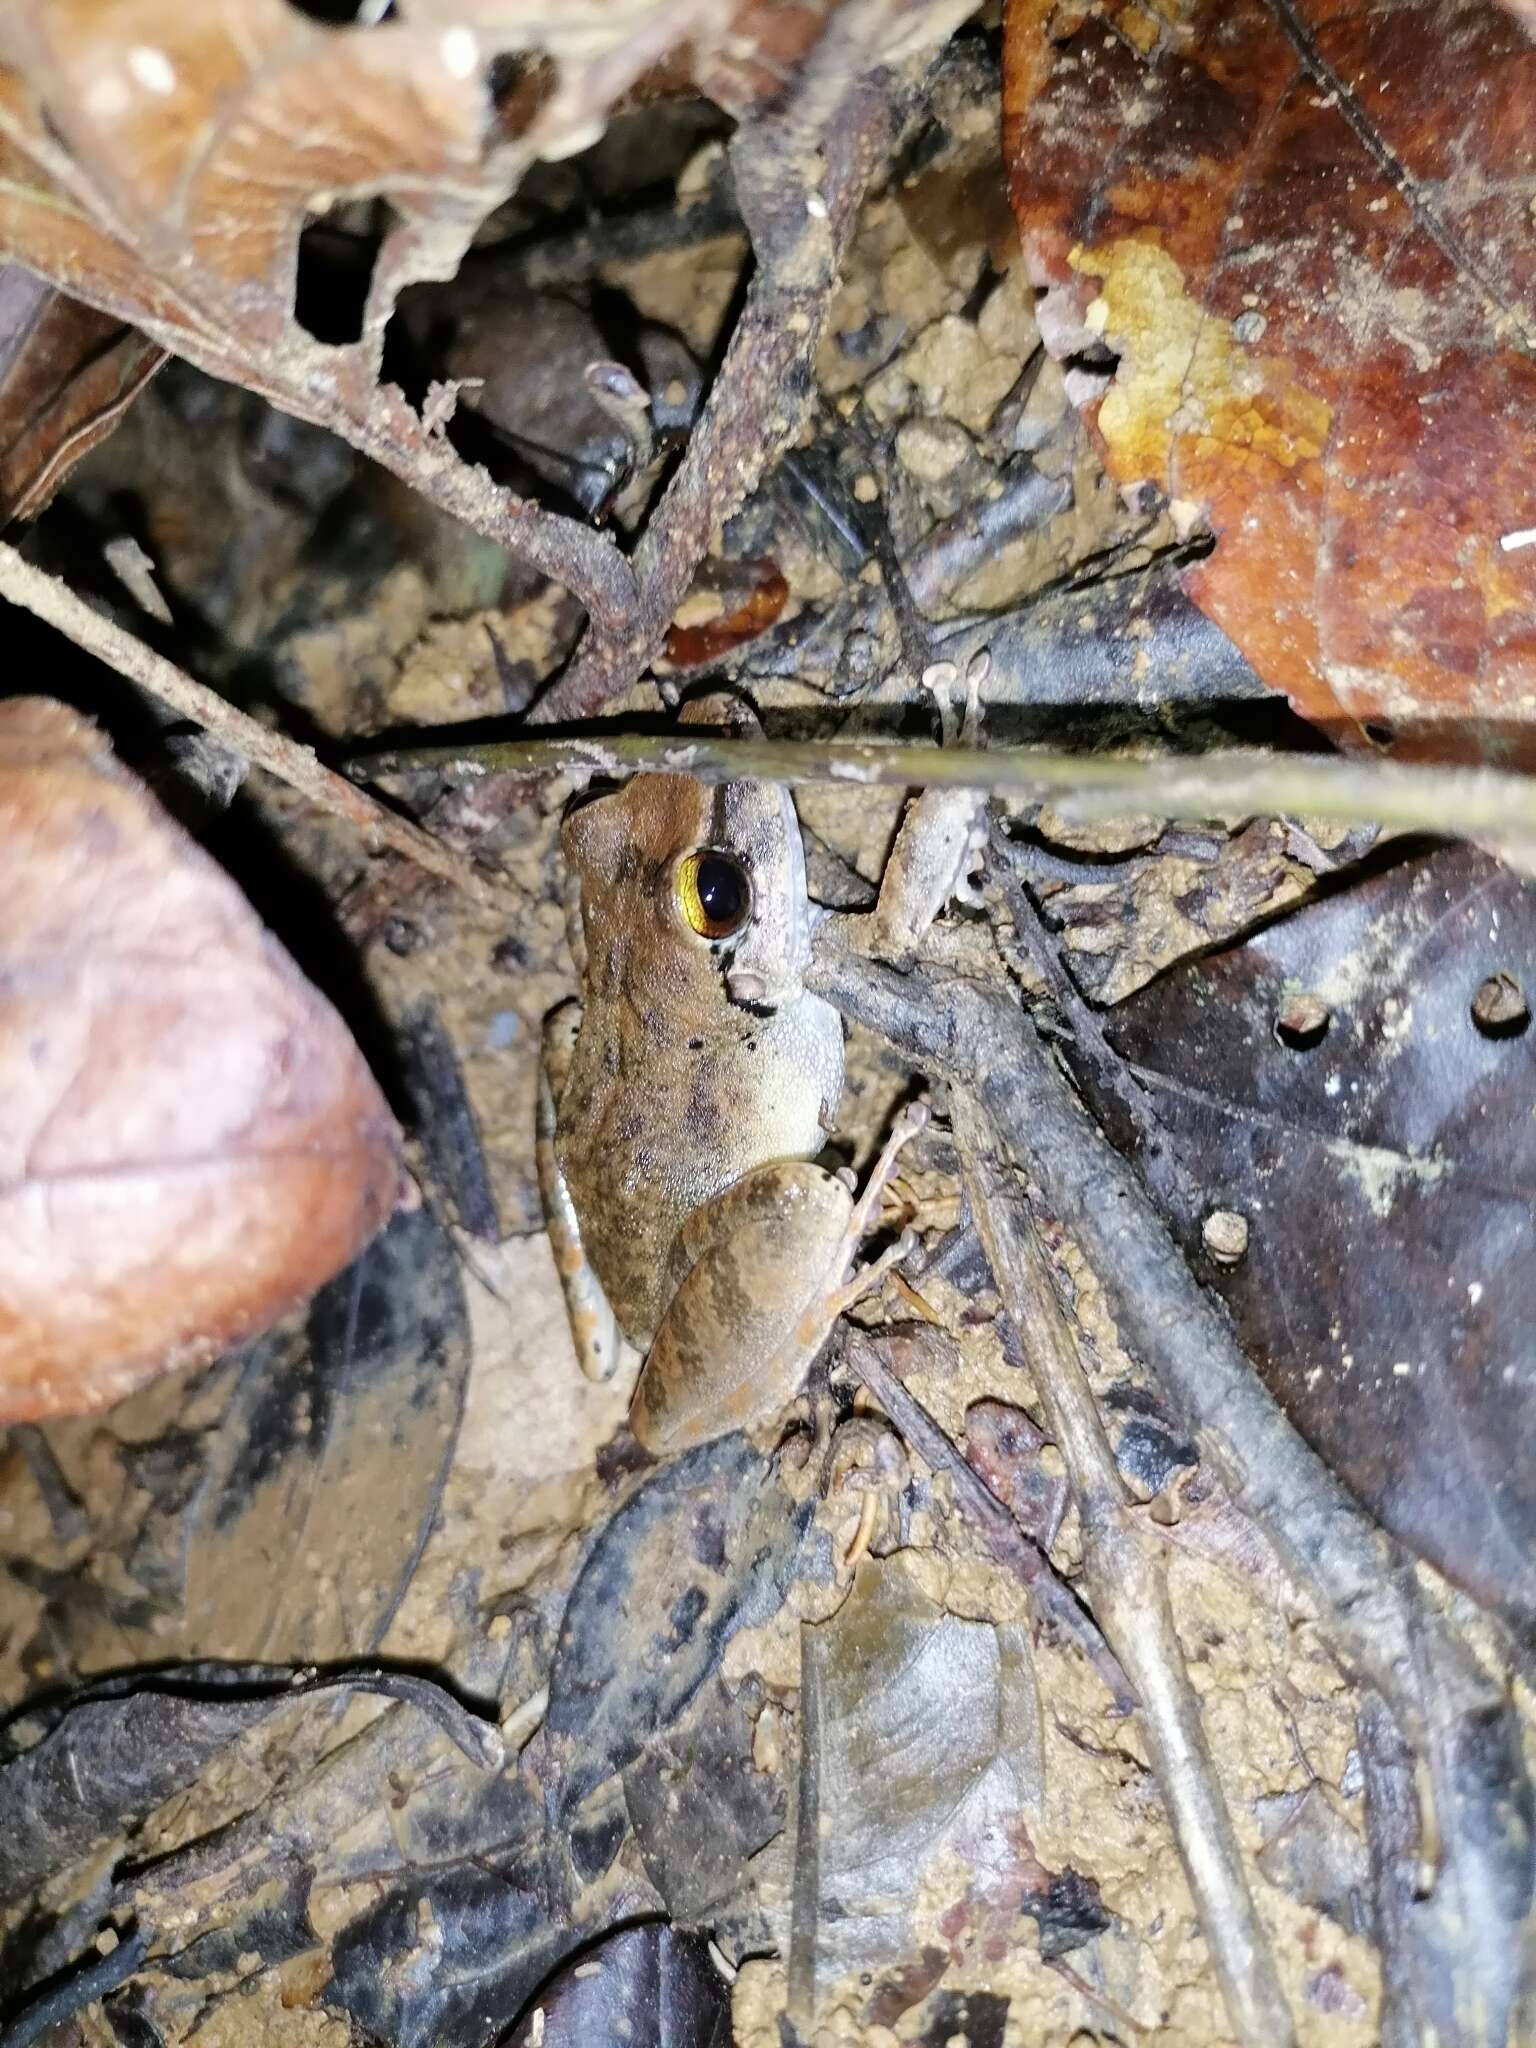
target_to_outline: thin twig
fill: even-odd
[[[1063,1582],[1042,1550],[1027,1536],[1005,1504],[996,1497],[956,1445],[889,1368],[867,1333],[851,1332],[842,1353],[845,1364],[870,1391],[901,1435],[936,1475],[948,1475],[957,1504],[997,1561],[1024,1583],[1039,1614],[1061,1638],[1078,1643],[1107,1687],[1118,1712],[1130,1712],[1136,1704],[1134,1689],[1121,1664],[1070,1588]]]
[[[1138,1692],[1148,1745],[1206,1939],[1237,2037],[1245,2044],[1285,2048],[1295,2037],[1274,1960],[1245,1876],[1233,1823],[1221,1795],[1204,1736],[1200,1711],[1173,1621],[1158,1547],[1128,1512],[1123,1486],[1081,1362],[1074,1329],[1061,1307],[1039,1239],[1015,1178],[999,1161],[997,1135],[974,1097],[958,1089],[953,1096],[955,1133],[969,1199],[1003,1302],[1025,1349],[1052,1439],[1064,1460],[1080,1515],[1084,1567],[1093,1607]]]
[[[1382,1964],[1382,1996],[1379,2030],[1382,2048],[1411,2048],[1429,2037],[1428,2016],[1421,2011],[1409,1924],[1418,1883],[1420,1821],[1414,1778],[1414,1758],[1378,1694],[1363,1700],[1357,1722],[1365,1801],[1366,1834],[1370,1860],[1375,1941]]]
[[[831,782],[871,786],[969,788],[1030,802],[1049,799],[1071,818],[1086,819],[1127,812],[1239,822],[1253,816],[1314,815],[1493,842],[1506,854],[1536,862],[1536,778],[1482,769],[1427,767],[1363,758],[1232,749],[1187,757],[866,742],[717,738],[692,731],[686,736],[622,733],[412,747],[351,757],[351,772],[370,776],[421,767],[454,768],[466,776],[500,773],[547,774],[573,769],[615,778],[640,771],[686,773],[708,782],[755,778],[797,785]]]
[[[118,1990],[143,1967],[148,1951],[148,1937],[141,1931],[119,1941],[105,1954],[97,1953],[65,1976],[62,1982],[50,1984],[31,1999],[0,2035],[0,2048],[28,2048],[90,2005]]]
[[[795,1782],[794,1845],[791,1907],[791,1930],[786,1993],[786,2015],[798,2037],[810,2037],[814,2026],[816,2001],[816,1941],[821,1893],[820,1874],[821,1815],[820,1810],[820,1771],[824,1750],[821,1728],[825,1687],[825,1666],[831,1650],[827,1631],[802,1622],[800,1632],[801,1652],[800,1763]]]
[[[83,600],[61,580],[27,562],[10,544],[0,542],[0,597],[27,610],[67,636],[74,643],[223,741],[226,745],[300,793],[319,808],[481,901],[492,893],[492,882],[467,859],[410,821],[393,814],[349,780],[322,765],[311,749],[263,726]]]
[[[948,600],[954,591],[1008,545],[1044,527],[1073,501],[1071,476],[1052,477],[1039,470],[1029,456],[1014,456],[997,476],[998,496],[983,496],[935,526],[913,552],[905,567],[906,579],[915,602],[930,612]]]
[[[1003,889],[1018,946],[1062,1012],[1073,1035],[1074,1049],[1103,1098],[1118,1104],[1133,1127],[1141,1148],[1139,1161],[1150,1185],[1159,1192],[1182,1193],[1192,1207],[1198,1207],[1192,1182],[1170,1131],[1159,1117],[1148,1091],[1112,1046],[1100,1018],[1082,994],[1066,966],[1032,894],[1014,874],[1004,870]]]

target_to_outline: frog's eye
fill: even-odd
[[[686,924],[698,935],[714,942],[730,937],[745,924],[751,908],[751,888],[744,870],[732,857],[707,847],[684,855],[678,866],[676,880],[677,900]]]

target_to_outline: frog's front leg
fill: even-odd
[[[778,1161],[754,1170],[691,1213],[679,1233],[673,1263],[681,1273],[637,1385],[629,1418],[636,1438],[655,1454],[678,1452],[775,1414],[794,1399],[839,1314],[873,1287],[911,1247],[906,1235],[870,1266],[854,1273],[853,1261],[901,1149],[927,1121],[927,1108],[919,1103],[902,1112],[858,1202],[842,1179],[807,1161]]]
[[[558,1105],[568,1076],[581,1019],[581,1005],[573,1000],[558,1007],[545,1020],[539,1080],[536,1128],[536,1165],[544,1218],[556,1261],[579,1365],[588,1378],[605,1381],[613,1375],[621,1352],[616,1318],[583,1245],[579,1218],[555,1151]]]

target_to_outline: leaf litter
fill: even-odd
[[[530,2041],[621,2019],[662,2041],[720,2038],[722,1985],[736,2042],[867,2043],[1235,2037],[1168,1821],[1145,1729],[980,1541],[954,1476],[878,1422],[879,1404],[838,1371],[772,1450],[733,1441],[689,1466],[647,1471],[622,1429],[625,1390],[577,1375],[534,1197],[532,1096],[539,1017],[570,986],[554,835],[566,784],[495,793],[418,778],[406,791],[435,827],[502,869],[501,910],[410,886],[297,796],[259,775],[201,828],[351,1022],[411,1124],[426,1213],[400,1223],[416,1246],[370,1296],[366,1262],[304,1318],[203,1378],[173,1377],[100,1419],[13,1433],[0,1474],[0,1667],[20,1766],[36,1755],[47,1691],[174,1656],[210,1691],[209,1660],[426,1669],[449,1707],[306,1699],[208,1755],[189,1741],[149,1814],[104,1761],[111,1847],[65,1867],[5,1930],[7,1979],[32,1987],[85,1954],[104,1918],[152,1937],[150,1962],[78,2021],[87,2039]],[[816,395],[795,448],[709,539],[700,605],[769,562],[786,595],[707,649],[791,735],[932,730],[911,655],[950,632],[1047,650],[998,673],[997,738],[1049,733],[1195,751],[1234,731],[1303,737],[1182,595],[1113,615],[1114,582],[1185,569],[1172,516],[1104,478],[1041,336],[1001,206],[991,35],[968,30],[930,80],[916,147],[864,207],[816,356]],[[432,501],[309,429],[173,365],[71,478],[27,545],[125,611],[92,562],[131,509],[176,622],[168,646],[232,695],[340,740],[522,709],[577,645],[582,614],[547,577],[556,555],[586,598],[631,601],[548,481],[463,480],[411,430],[382,445],[365,342],[328,354],[296,325],[281,271],[261,270],[270,355],[255,365],[249,327],[178,341],[191,359],[287,403],[297,362],[324,365],[322,417]],[[1305,1587],[1123,1336],[1103,1275],[1047,1208],[1045,1234],[1134,1522],[1158,1557],[1210,1751],[1298,2041],[1342,2046],[1384,2035],[1430,1934],[1365,1926],[1352,1901],[1392,1768],[1315,1589]],[[1286,932],[1309,946],[1415,872],[1357,839],[1296,820],[1082,828],[1036,804],[1003,816],[995,863],[1060,932],[1055,968],[1023,942],[1017,896],[938,932],[928,963],[1033,1002],[1064,1043],[1094,1004],[1123,1065],[1138,1018],[1148,1039],[1102,1114],[1130,1146],[1128,1098],[1178,1046],[1169,1005]],[[874,1322],[885,1359],[929,1418],[1010,1501],[1057,1502],[1033,1530],[1078,1596],[1091,1537],[964,1213],[954,1139],[935,1127],[893,1192],[890,1221],[915,1223],[925,1248]],[[590,246],[574,286],[633,342],[637,313],[717,361],[749,235],[774,250],[771,219],[699,239],[683,223],[721,155],[712,136],[653,215],[660,248],[634,253],[641,218],[590,210],[612,143],[527,169],[510,215],[516,263]],[[844,784],[804,797],[819,895],[864,906],[898,819],[890,796]],[[925,1061],[868,1025],[854,1027],[838,1142],[862,1161]],[[184,804],[160,722],[122,689],[65,673]],[[1149,662],[1111,665],[1107,704],[1072,694],[1104,616]],[[1421,1568],[1427,1599],[1497,1672],[1504,1647],[1460,1596]],[[531,555],[504,555],[511,488],[551,492]],[[1460,1022],[1498,960],[1443,934]],[[1427,1001],[1419,992],[1367,1070],[1407,1079]],[[453,1709],[505,1737],[508,1762],[487,1768],[441,1732]],[[1195,1184],[1242,1202],[1206,1139],[1180,1156]],[[1287,1249],[1308,1288],[1319,1226],[1315,1188]],[[1435,1526],[1410,1513],[1390,1525],[1456,1578]],[[110,303],[169,335],[137,269]],[[1169,632],[1186,651],[1182,705],[1158,695]],[[287,186],[271,201],[291,244],[312,193]],[[475,155],[477,208],[517,179]],[[1375,986],[1399,957],[1392,941],[1346,971]],[[893,544],[920,604],[904,621],[889,580]],[[1012,501],[1005,478],[1021,459],[1050,489]],[[1497,1612],[1524,1596],[1502,1579],[1470,1586]],[[475,224],[448,211],[432,230],[465,247]],[[616,703],[651,715],[656,696],[627,682]],[[981,509],[1002,501],[1015,523],[1001,544]]]

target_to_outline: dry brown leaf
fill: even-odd
[[[1191,524],[1209,523],[1219,544],[1186,585],[1265,678],[1338,735],[1495,758],[1536,753],[1536,510],[1531,491],[1532,420],[1536,420],[1536,50],[1493,0],[1381,0],[1343,11],[1325,1],[1189,0],[1153,10],[1120,0],[1103,10],[1016,0],[1008,15],[1004,140],[1027,263],[1046,295],[1040,328],[1057,354],[1078,357],[1107,344],[1117,366],[1085,389],[1084,408],[1121,483],[1155,479]]]
[[[109,433],[164,359],[164,351],[116,318],[79,303],[18,266],[0,264],[0,524],[39,513],[75,463]]]
[[[0,1200],[0,1423],[100,1408],[162,1371],[200,1361],[266,1327],[351,1260],[391,1211],[401,1188],[396,1125],[341,1020],[299,973],[232,884],[116,762],[94,726],[54,701],[20,697],[0,705]]]
[[[452,277],[476,229],[538,158],[564,155],[596,138],[612,105],[667,53],[689,43],[699,59],[729,43],[730,0],[598,0],[546,10],[519,0],[480,0],[470,9],[418,4],[381,26],[328,28],[279,0],[20,0],[0,11],[0,250],[92,305],[138,326],[165,347],[339,433],[454,512],[568,583],[602,619],[623,620],[634,583],[610,539],[512,497],[431,435],[396,387],[377,383],[384,333],[398,294],[408,283]],[[307,332],[293,313],[300,240],[305,225],[347,199],[387,200],[390,220],[375,261],[357,341],[327,345]],[[491,98],[491,66],[504,57],[528,58],[537,89]]]

